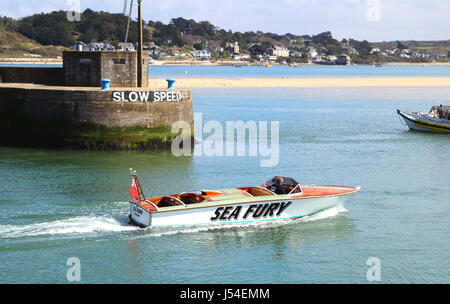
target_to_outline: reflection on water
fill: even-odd
[[[129,247],[129,253],[127,256],[127,262],[130,263],[129,272],[133,282],[142,282],[144,277],[144,275],[142,271],[142,263],[145,256],[141,250],[137,241],[135,240],[130,240],[128,241]]]

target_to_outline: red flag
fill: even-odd
[[[139,198],[139,193],[137,187],[134,175],[132,178],[130,190],[129,196],[133,197],[137,200],[139,200],[140,196]]]

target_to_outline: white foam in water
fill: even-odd
[[[145,231],[145,230],[117,220],[110,216],[81,216],[72,218],[26,225],[0,225],[0,238],[12,238],[32,236],[49,235],[89,234],[103,232],[118,232],[138,230]],[[144,237],[157,237],[182,233],[189,233],[202,232],[228,228],[240,228],[269,227],[287,225],[292,223],[316,221],[335,216],[343,212],[347,211],[344,206],[340,205],[298,220],[288,221],[258,222],[223,225],[192,226],[171,228],[160,228],[148,230],[148,234],[137,236],[137,238]]]
[[[139,229],[137,227],[131,226],[121,222],[109,216],[80,216],[66,219],[47,222],[28,224],[30,225],[0,225],[0,238],[10,238],[30,236],[49,235],[74,234],[86,234],[100,232],[119,232]]]
[[[331,217],[333,217],[341,213],[348,211],[343,205],[339,205],[332,208],[328,209],[325,210],[310,216],[305,217],[305,218],[302,220],[307,222],[310,221],[315,221]]]

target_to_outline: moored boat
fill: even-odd
[[[450,106],[445,106],[443,107],[446,113],[446,117],[439,115],[438,110],[438,106],[433,106],[429,112],[430,113],[412,112],[397,110],[397,112],[399,115],[405,122],[409,129],[419,131],[450,134],[450,120],[447,118],[450,118]]]
[[[135,197],[134,201],[130,202],[130,223],[143,228],[156,228],[161,227],[233,224],[257,222],[267,222],[281,220],[291,220],[300,219],[337,206],[342,205],[347,195],[359,191],[360,187],[301,185],[292,178],[285,178],[282,186],[287,194],[277,194],[271,191],[268,182],[260,186],[239,187],[216,190],[205,190],[147,198],[144,195],[138,179],[135,172],[132,176],[132,186],[129,195]]]

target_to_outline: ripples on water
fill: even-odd
[[[367,258],[374,256],[382,260],[382,281],[388,283],[450,282],[450,275],[447,269],[450,247],[448,236],[449,211],[448,160],[450,141],[449,136],[409,132],[396,116],[396,108],[425,111],[435,104],[447,103],[450,90],[446,88],[280,88],[276,89],[210,89],[194,90],[194,107],[196,112],[203,112],[205,120],[280,120],[280,164],[274,168],[259,168],[259,159],[252,157],[207,157],[176,158],[167,152],[85,152],[0,148],[0,282],[65,283],[66,261],[68,257],[79,257],[83,266],[82,282],[125,283],[329,283],[366,282]],[[307,184],[362,185],[362,191],[349,197],[344,207],[333,209],[304,220],[223,227],[193,227],[145,230],[127,225],[129,175],[129,167],[137,168],[148,196],[206,188],[210,189],[257,184],[274,175],[290,175]]]

